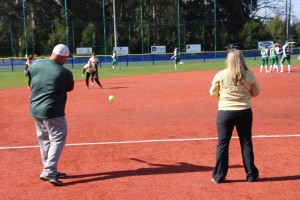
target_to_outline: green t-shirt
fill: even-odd
[[[65,112],[64,113],[67,97],[67,92],[73,90],[74,86],[74,82],[72,73],[67,69],[60,64],[52,60],[48,59],[37,59],[31,66],[30,72],[32,79],[32,90],[30,102],[30,114],[35,117],[39,118],[46,119],[64,116]]]
[[[271,48],[270,52],[270,56],[273,60],[274,59],[277,57],[277,53],[275,49],[276,48]]]

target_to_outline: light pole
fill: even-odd
[[[216,52],[216,0],[214,0],[214,51]],[[216,53],[215,54],[216,57]]]
[[[289,10],[288,23],[288,31],[290,29],[290,25],[291,13],[291,0],[290,0],[289,5]],[[290,40],[290,31],[287,33],[289,33],[287,37],[288,40]]]
[[[178,0],[178,14],[177,12],[178,16],[178,47],[179,53],[181,48],[180,47],[181,42],[180,41],[180,0]]]
[[[252,50],[253,45],[252,38],[252,19],[253,15],[252,17],[253,4],[252,0],[251,0],[250,13],[250,40],[251,44],[250,45]]]
[[[94,54],[95,50],[95,35],[96,37],[95,32],[95,27],[93,24],[93,28],[92,39],[92,51]]]
[[[54,46],[54,26],[52,21],[51,24],[51,28],[52,32],[51,35],[52,45],[52,49]]]
[[[72,31],[73,45],[73,50],[74,54],[76,51],[75,44],[75,40],[74,27],[74,17],[72,17]]]
[[[141,4],[143,4],[143,0],[140,0],[140,9],[141,23],[141,42],[142,50],[142,54],[144,54],[144,43],[143,38],[144,40],[143,25],[143,8],[142,10],[143,5]]]
[[[12,58],[14,56],[14,52],[13,43],[12,28],[12,22],[10,18],[10,34],[11,44]]]
[[[64,2],[64,8],[65,16],[66,30],[66,43],[67,47],[69,43],[68,39],[68,35],[69,29],[68,24],[67,9],[67,4],[66,0]]]
[[[22,0],[23,14],[24,28],[25,45],[26,51],[25,57],[29,56],[28,55],[28,50],[27,37],[26,18],[26,5],[25,0]]]
[[[114,22],[114,46],[117,47],[118,46],[117,43],[117,33],[116,18],[116,9],[115,0],[113,0],[113,8]]]
[[[105,9],[105,2],[106,1],[102,0],[102,4],[103,16],[103,31],[104,37],[103,35],[104,39],[104,55],[105,55],[107,54],[106,49],[106,24]],[[106,57],[105,58],[106,60]]]

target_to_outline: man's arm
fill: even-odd
[[[72,91],[74,89],[74,85],[73,74],[69,71],[67,78],[66,92]]]

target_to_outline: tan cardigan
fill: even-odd
[[[251,108],[251,97],[257,96],[259,94],[260,90],[260,86],[254,74],[249,70],[246,71],[246,77],[245,81],[243,85],[233,86],[228,83],[225,83],[224,76],[226,69],[217,73],[214,78],[212,82],[212,85],[210,89],[210,95],[215,98],[216,98],[220,97],[218,105],[218,109],[221,110],[242,110],[246,109]]]

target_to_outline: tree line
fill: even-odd
[[[117,41],[117,46],[128,46],[131,54],[149,53],[151,45],[165,45],[170,53],[174,47],[179,47],[181,51],[185,50],[185,44],[201,44],[203,51],[225,50],[227,45],[233,43],[241,49],[256,49],[258,41],[273,41],[282,43],[287,39],[294,41],[299,45],[300,27],[300,22],[293,18],[292,5],[279,0],[228,0],[224,1],[208,0],[46,0],[2,0],[0,7],[0,56],[23,56],[27,54],[46,55],[50,53],[54,45],[60,43],[68,44],[74,54],[77,47],[92,47],[94,52],[98,54],[110,54]],[[114,27],[116,27],[117,36],[115,37]]]

